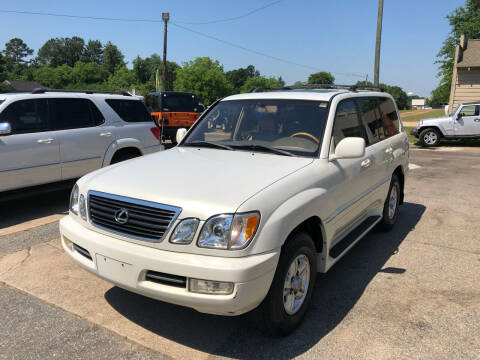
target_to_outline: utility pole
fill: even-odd
[[[380,59],[381,37],[382,30],[383,12],[383,8],[384,0],[379,0],[378,11],[377,25],[376,40],[375,54],[374,77],[374,84],[375,86],[379,86],[379,81]]]
[[[167,46],[167,24],[169,20],[169,13],[167,12],[163,12],[162,15],[162,19],[164,22],[164,36],[163,57],[162,78],[162,83],[163,91],[166,91],[166,66]]]

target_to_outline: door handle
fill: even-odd
[[[370,159],[366,159],[361,162],[361,167],[364,168],[368,168],[371,164],[371,163]]]
[[[480,122],[480,119],[478,118],[473,120],[476,122]]]
[[[50,144],[55,140],[51,138],[46,138],[48,139],[41,139],[37,140],[37,143],[42,144]]]
[[[112,135],[112,133],[110,132],[103,132],[99,134],[99,136],[103,136],[108,137]]]

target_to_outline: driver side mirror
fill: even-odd
[[[184,128],[180,128],[177,130],[176,137],[176,142],[179,143],[182,141],[185,136],[187,132],[188,131]]]
[[[357,158],[363,157],[365,153],[365,139],[358,137],[348,137],[341,140],[337,145],[335,149],[335,154],[332,156],[330,156],[330,160],[340,159]]]
[[[463,118],[461,117],[463,116],[461,112],[459,112],[456,117],[456,120],[458,121]]]
[[[0,123],[0,136],[3,135],[7,135],[11,134],[12,131],[10,123],[3,122],[5,123]]]

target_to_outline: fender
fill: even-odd
[[[294,195],[278,206],[270,216],[265,221],[259,232],[254,244],[254,253],[258,253],[270,251],[281,247],[285,242],[292,231],[300,224],[312,216],[318,216],[323,224],[322,218],[326,215],[318,212],[318,205],[326,193],[326,189],[320,188],[313,188],[301,192]],[[326,233],[322,224],[323,245],[325,250]]]
[[[132,138],[121,138],[123,139],[118,139],[112,142],[107,149],[104,156],[102,166],[103,167],[110,165],[111,160],[114,155],[119,149],[129,147],[133,147],[138,149],[143,156],[142,144],[139,140]]]
[[[448,135],[443,127],[444,126],[438,125],[440,124],[431,125],[431,126],[423,124],[418,130],[418,134],[420,134],[420,132],[427,128],[434,128],[438,130],[442,135],[443,136],[448,136]]]

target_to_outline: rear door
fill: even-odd
[[[480,135],[480,126],[479,105],[464,105],[460,110],[457,116],[455,123],[455,135],[460,136],[471,136]]]
[[[53,130],[52,132],[47,99],[30,99],[16,101],[5,108],[0,115],[0,122],[10,123],[13,132],[8,135],[0,136],[0,191],[8,190],[53,182],[61,180],[61,176],[59,152],[59,142]]]
[[[102,114],[91,100],[83,98],[75,98],[57,98],[51,99],[51,113],[52,111],[57,136],[60,142],[60,157],[61,163],[62,179],[70,179],[80,177],[92,171],[102,167],[103,158],[109,146],[115,139],[113,127],[105,125],[105,121]]]

